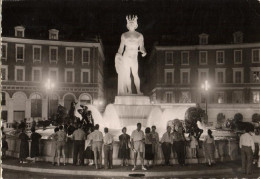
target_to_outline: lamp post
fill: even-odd
[[[210,86],[207,80],[203,83],[205,84],[202,84],[202,88],[205,92],[205,101],[206,109],[205,113],[206,111],[206,117],[207,115],[207,102],[208,98],[207,100],[208,96],[208,91],[210,87]]]
[[[49,94],[49,90],[51,93],[54,87],[54,82],[53,84],[49,78],[48,78],[46,84],[45,82],[45,86],[47,91],[47,97],[48,103],[47,107],[48,105],[47,119],[49,119],[50,115],[50,101],[49,97],[50,99]]]

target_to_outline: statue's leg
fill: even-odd
[[[127,68],[126,76],[126,80],[125,78],[126,82],[126,85],[128,93],[128,94],[132,94],[131,83],[131,74],[130,67]]]
[[[131,66],[132,73],[134,78],[134,83],[136,87],[137,92],[138,94],[142,94],[140,90],[140,81],[138,73],[138,62],[137,60],[133,60]]]

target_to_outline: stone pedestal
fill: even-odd
[[[113,104],[117,104],[132,105],[150,105],[150,98],[148,96],[138,95],[129,95],[127,96],[116,96],[115,99],[115,103]]]

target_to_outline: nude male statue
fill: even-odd
[[[130,94],[132,93],[131,86],[131,80],[130,75],[132,71],[132,74],[134,79],[134,83],[137,91],[137,94],[142,94],[140,90],[140,80],[138,74],[138,54],[139,50],[141,52],[143,57],[146,55],[146,51],[144,47],[144,39],[142,34],[134,30],[138,27],[137,20],[137,16],[133,16],[132,19],[130,15],[126,17],[127,23],[127,27],[129,31],[122,34],[121,39],[120,47],[119,48],[115,58],[115,64],[118,75],[118,94],[121,95]]]

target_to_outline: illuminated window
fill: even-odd
[[[254,103],[260,103],[260,92],[258,91],[254,91],[252,92],[252,96],[253,100],[252,98],[253,102]]]
[[[182,91],[181,94],[181,96],[179,100],[180,103],[191,103],[191,96],[190,92],[186,91]]]
[[[91,98],[89,94],[88,95],[86,94],[82,95],[80,97],[80,105],[84,105],[91,104]]]
[[[216,93],[216,97],[217,103],[219,103],[220,104],[225,102],[224,98],[225,100],[225,93],[223,92],[218,92]]]
[[[6,65],[1,65],[1,80],[3,81],[7,81],[8,79],[8,66]]]

